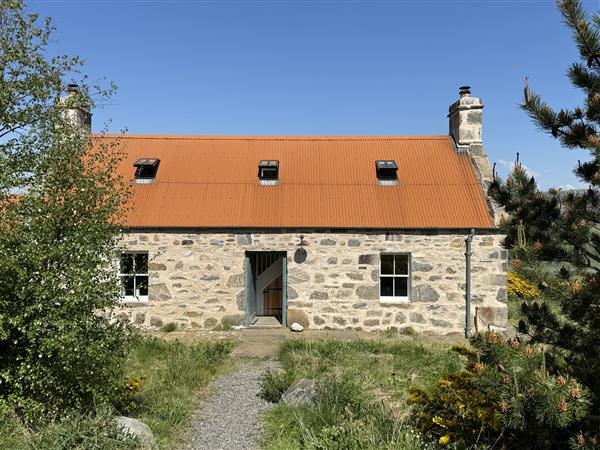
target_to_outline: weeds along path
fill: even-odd
[[[213,392],[193,416],[190,427],[190,437],[185,449],[228,450],[247,450],[259,448],[258,440],[262,429],[260,417],[262,413],[273,405],[258,397],[259,386],[258,381],[261,374],[268,369],[273,369],[279,367],[279,363],[275,360],[264,360],[239,358],[236,362],[236,367],[230,372],[216,379],[209,387]]]

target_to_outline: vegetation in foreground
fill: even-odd
[[[128,194],[125,182],[114,170],[122,155],[113,144],[93,147],[87,135],[68,119],[67,110],[91,108],[93,98],[102,101],[110,96],[112,89],[97,89],[85,85],[80,58],[47,55],[53,30],[49,20],[40,20],[37,15],[28,13],[22,0],[0,1],[0,181],[0,399],[7,403],[29,424],[71,411],[89,413],[95,403],[109,400],[112,383],[118,378],[126,347],[126,327],[117,321],[111,321],[109,313],[120,301],[120,287],[114,275],[112,260],[118,248],[119,229],[113,225],[122,217],[124,201]],[[63,100],[68,76],[82,78],[81,91]]]
[[[132,340],[126,360],[126,376],[119,385],[113,387],[112,404],[100,405],[86,414],[74,413],[58,417],[56,421],[49,421],[42,426],[28,426],[5,404],[0,404],[0,448],[15,450],[38,448],[46,450],[71,449],[88,449],[109,450],[142,448],[137,440],[122,436],[115,428],[110,417],[121,414],[137,418],[150,426],[161,449],[175,448],[181,442],[183,428],[187,422],[198,400],[198,394],[223,367],[233,345],[230,341],[202,342],[187,344],[177,341],[168,342],[157,338],[136,337]]]
[[[461,366],[459,356],[448,349],[447,345],[426,342],[418,337],[403,337],[392,339],[347,341],[329,340],[304,341],[289,341],[283,346],[280,356],[284,371],[278,373],[268,373],[263,379],[263,395],[268,395],[271,400],[278,399],[293,380],[307,378],[317,380],[319,406],[290,407],[280,403],[265,415],[264,446],[269,449],[384,449],[400,448],[409,450],[431,448],[408,425],[408,409],[405,402],[410,387],[418,386],[428,390],[434,388],[437,378],[443,373],[457,373]]]

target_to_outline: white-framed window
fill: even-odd
[[[119,260],[118,275],[122,288],[124,303],[148,302],[148,252],[123,252],[120,256]]]
[[[410,254],[404,253],[382,253],[380,256],[380,270],[379,283],[380,301],[383,303],[395,303],[408,302],[410,298],[411,281],[410,278]]]

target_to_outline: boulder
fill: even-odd
[[[290,326],[291,331],[298,332],[302,332],[304,329],[304,327],[298,323],[296,322],[295,322]]]
[[[293,384],[286,390],[281,399],[281,402],[290,406],[296,406],[313,405],[317,404],[317,393],[316,384],[313,380],[305,379],[301,379]]]
[[[305,329],[309,327],[310,321],[306,313],[300,309],[290,308],[287,312],[287,322],[292,324],[297,323]]]
[[[153,434],[150,428],[144,423],[136,419],[123,416],[116,416],[114,419],[118,429],[124,434],[139,438],[139,440],[145,447],[152,448],[157,448],[156,442]]]

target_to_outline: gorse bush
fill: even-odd
[[[259,384],[260,388],[259,392],[259,396],[265,400],[274,403],[279,402],[282,396],[292,383],[293,379],[293,374],[290,372],[282,370],[268,370],[260,377]]]
[[[141,391],[143,380],[143,378],[138,376],[134,376],[120,386],[116,387],[112,399],[112,403],[118,411],[124,415],[132,415],[139,409],[142,403]]]
[[[544,348],[524,343],[516,339],[507,339],[493,331],[478,336],[472,340],[473,349],[460,347],[454,349],[467,357],[467,370],[457,375],[444,375],[430,394],[420,389],[412,390],[408,403],[416,406],[413,416],[417,427],[426,436],[442,444],[478,445],[500,443],[504,445],[519,445],[523,448],[567,448],[572,425],[576,424],[586,416],[590,405],[588,389],[566,374],[550,374],[547,369]]]
[[[507,277],[508,281],[508,285],[507,290],[509,295],[513,295],[521,299],[531,299],[541,295],[537,287],[516,273],[514,272],[509,272]]]

